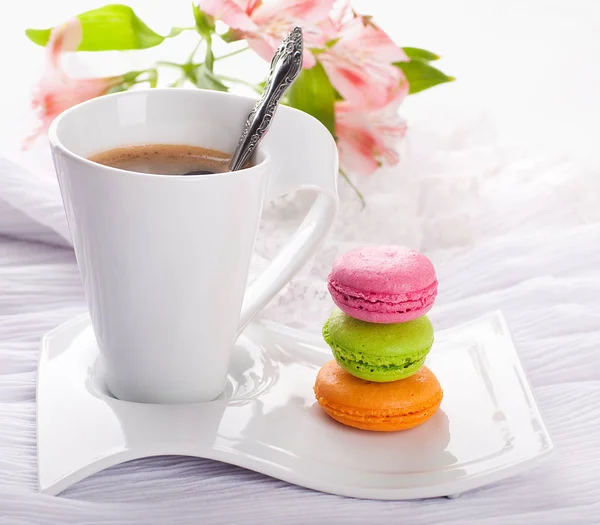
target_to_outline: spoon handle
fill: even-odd
[[[303,44],[302,30],[296,26],[288,35],[278,49],[271,62],[270,73],[261,96],[248,116],[241,136],[229,166],[230,171],[240,170],[251,157],[256,147],[269,128],[271,121],[283,95],[302,70]]]

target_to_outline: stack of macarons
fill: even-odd
[[[432,325],[426,314],[434,304],[438,285],[434,267],[427,257],[415,250],[399,246],[386,245],[357,248],[343,255],[335,262],[328,279],[328,288],[337,307],[323,326],[323,337],[331,348],[335,359],[326,364],[318,373],[315,386],[317,400],[327,414],[343,424],[366,430],[383,431],[405,430],[421,424],[432,416],[440,405],[443,393],[437,378],[423,363],[433,344],[434,336]]]

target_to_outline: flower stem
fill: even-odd
[[[216,61],[228,58],[234,56],[243,52],[249,49],[248,45],[245,47],[237,50],[221,56],[217,57],[215,57],[215,61]]]
[[[170,84],[169,87],[175,87],[173,88],[181,87],[184,83],[186,79],[186,77],[184,76],[182,76]]]
[[[147,78],[146,80],[148,81],[151,88],[156,88],[158,81],[158,72],[156,68],[151,68],[147,70]]]
[[[259,86],[255,84],[238,78],[221,75],[219,75],[219,79],[228,82],[236,83],[238,84],[245,85],[251,88],[258,93],[261,93],[262,91]]]
[[[143,83],[148,82],[152,88],[156,87],[158,79],[158,72],[156,68],[150,68],[145,70],[141,70],[131,71],[123,75],[123,85],[125,89],[129,89],[135,85]]]
[[[364,197],[360,191],[345,172],[341,169],[339,171],[342,176],[354,191],[360,200],[362,204],[362,208],[363,210],[366,206],[366,202],[364,198]]]
[[[172,27],[170,31],[165,37],[166,38],[173,38],[186,31],[192,31],[196,29],[195,27]]]
[[[190,54],[188,58],[187,63],[192,63],[194,57],[200,46],[202,42],[202,40],[199,40],[196,44],[193,50]]]
[[[168,61],[158,61],[157,60],[156,65],[161,66],[165,66],[177,68],[182,68],[182,64],[177,63]]]

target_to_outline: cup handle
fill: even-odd
[[[315,190],[318,194],[310,210],[291,240],[275,258],[262,275],[247,288],[243,302],[238,330],[238,336],[250,321],[283,287],[306,262],[326,235],[334,221],[339,203],[337,191],[338,165],[338,156],[335,142],[329,131],[316,119],[308,114],[283,105],[278,110],[268,134],[262,142],[270,158],[270,176],[266,196],[269,201],[299,189]]]

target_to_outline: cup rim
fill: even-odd
[[[108,94],[81,102],[61,112],[50,124],[47,135],[51,146],[59,150],[65,155],[84,164],[95,167],[100,167],[111,172],[123,174],[133,177],[142,177],[146,179],[154,179],[165,180],[165,174],[154,174],[132,171],[100,164],[74,152],[63,144],[58,135],[58,128],[62,120],[72,113],[77,111],[82,107],[95,104],[107,97],[113,97],[138,96],[142,93],[146,95],[153,92],[167,92],[174,93],[178,92],[197,93],[204,96],[210,92],[210,96],[222,97],[234,97],[254,101],[251,97],[230,93],[226,93],[201,89],[177,88],[153,88],[149,89],[127,91]],[[266,167],[270,162],[270,157],[267,151],[260,144],[256,147],[255,154],[263,157],[261,161],[249,167],[234,171],[229,171],[198,176],[182,175],[168,175],[167,180],[179,180],[193,181],[213,179],[219,177],[241,174],[247,174],[257,169]],[[114,147],[127,147],[123,145]]]

